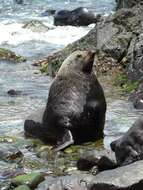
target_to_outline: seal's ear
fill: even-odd
[[[114,141],[110,144],[111,150],[115,152],[116,147],[116,143],[118,142]]]

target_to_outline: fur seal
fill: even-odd
[[[99,139],[103,137],[103,132],[105,120],[106,107],[106,103],[104,93],[102,88],[95,75],[92,71],[94,59],[94,53],[89,51],[75,51],[64,61],[57,74],[51,86],[49,91],[49,95],[46,107],[43,116],[42,121],[38,122],[38,121],[29,120],[29,119],[25,121],[24,130],[25,128],[26,133],[29,133],[39,138],[42,136],[42,140],[47,141],[51,140],[57,144],[53,147],[57,151],[61,150],[70,145],[76,143],[80,143]],[[39,130],[39,135],[37,134]]]
[[[118,165],[121,166],[129,164],[138,160],[142,160],[143,158],[143,117],[141,118],[139,118],[127,132],[122,137],[117,140],[112,142],[111,144],[111,148],[115,153],[116,158],[117,162]]]
[[[71,11],[67,10],[61,10],[56,12],[54,16],[54,25],[59,25],[64,26],[64,25],[81,26],[86,26],[90,24],[95,23],[96,23],[98,19],[99,21],[100,15],[96,15],[96,14],[90,11],[86,8],[82,7],[78,7],[80,8],[77,8]]]

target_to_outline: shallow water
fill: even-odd
[[[49,0],[42,1],[38,0],[25,0],[25,5],[14,5],[12,0],[0,0],[0,46],[5,47],[27,57],[27,62],[15,64],[8,62],[0,61],[0,140],[0,144],[5,143],[8,145],[14,145],[20,149],[24,155],[23,165],[24,171],[38,170],[42,169],[48,171],[51,169],[55,170],[61,166],[60,172],[62,169],[63,165],[74,166],[75,161],[79,155],[84,154],[84,151],[92,149],[96,147],[96,144],[79,146],[76,146],[77,149],[73,151],[72,155],[62,153],[59,155],[52,155],[48,147],[24,138],[23,133],[23,124],[25,119],[29,114],[45,104],[48,96],[48,90],[52,80],[50,77],[41,74],[37,68],[32,66],[32,62],[48,55],[62,48],[66,45],[78,39],[86,34],[93,26],[93,25],[86,27],[73,27],[69,26],[63,27],[53,27],[53,17],[41,17],[40,14],[45,10],[51,8],[56,10],[66,8],[70,9],[82,6],[88,7],[93,10],[99,13],[110,13],[115,4],[113,0],[96,0],[98,1],[90,0],[91,1],[83,0],[71,0],[63,1],[59,0],[55,1]],[[141,114],[143,116],[142,112],[137,111],[133,108],[131,103],[121,96],[120,89],[114,88],[110,84],[110,80],[104,79],[101,79],[107,100],[108,106],[106,120],[104,144],[108,149],[111,141],[121,136]],[[25,22],[32,19],[40,20],[45,23],[50,29],[49,31],[40,33],[30,31],[32,30],[22,28]],[[2,160],[0,163],[0,178],[2,180],[1,173],[6,170],[15,169],[20,166],[16,164],[8,164]],[[7,91],[13,89],[21,91],[21,95],[13,97],[8,96]],[[46,155],[42,152],[46,149]],[[95,6],[92,5],[94,1]]]

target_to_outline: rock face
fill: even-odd
[[[116,0],[117,4],[117,9],[126,8],[130,8],[136,5],[138,3],[143,1],[141,0]]]
[[[138,88],[132,95],[130,98],[131,101],[133,101],[133,104],[136,109],[143,109],[143,83],[141,83]]]
[[[143,50],[143,33],[140,33],[135,36],[131,42],[129,47],[127,56],[128,62],[129,63],[127,69],[127,74],[129,79],[132,80],[143,80],[143,52],[142,54]]]
[[[143,161],[139,161],[130,165],[107,171],[102,172],[95,176],[90,183],[88,189],[91,190],[130,190],[142,190],[143,188]]]

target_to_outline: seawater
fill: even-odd
[[[93,24],[86,27],[59,26],[55,27],[53,24],[53,16],[42,17],[41,13],[48,9],[52,9],[56,10],[65,9],[71,10],[75,8],[83,6],[88,8],[96,13],[105,14],[110,14],[114,10],[115,4],[115,0],[37,0],[25,0],[23,5],[16,4],[14,0],[0,0],[0,47],[7,48],[16,52],[17,53],[27,57],[27,62],[25,63],[15,64],[3,61],[0,61],[0,136],[20,136],[23,132],[23,123],[27,116],[32,112],[45,105],[47,100],[49,87],[52,81],[50,77],[40,74],[37,68],[33,67],[31,63],[34,61],[47,56],[71,43],[85,35],[95,26]],[[136,111],[131,105],[131,103],[125,100],[121,100],[120,98],[115,96],[115,98],[107,92],[108,107],[107,112],[105,132],[106,137],[105,140],[105,146],[109,147],[110,142],[124,133],[138,117],[141,113]],[[26,22],[31,20],[39,20],[41,21],[50,28],[47,32],[33,32],[29,29],[24,29],[23,26]],[[9,97],[6,92],[11,89],[13,89],[22,91],[23,95],[15,97]],[[107,86],[107,91],[109,91],[108,84]]]

